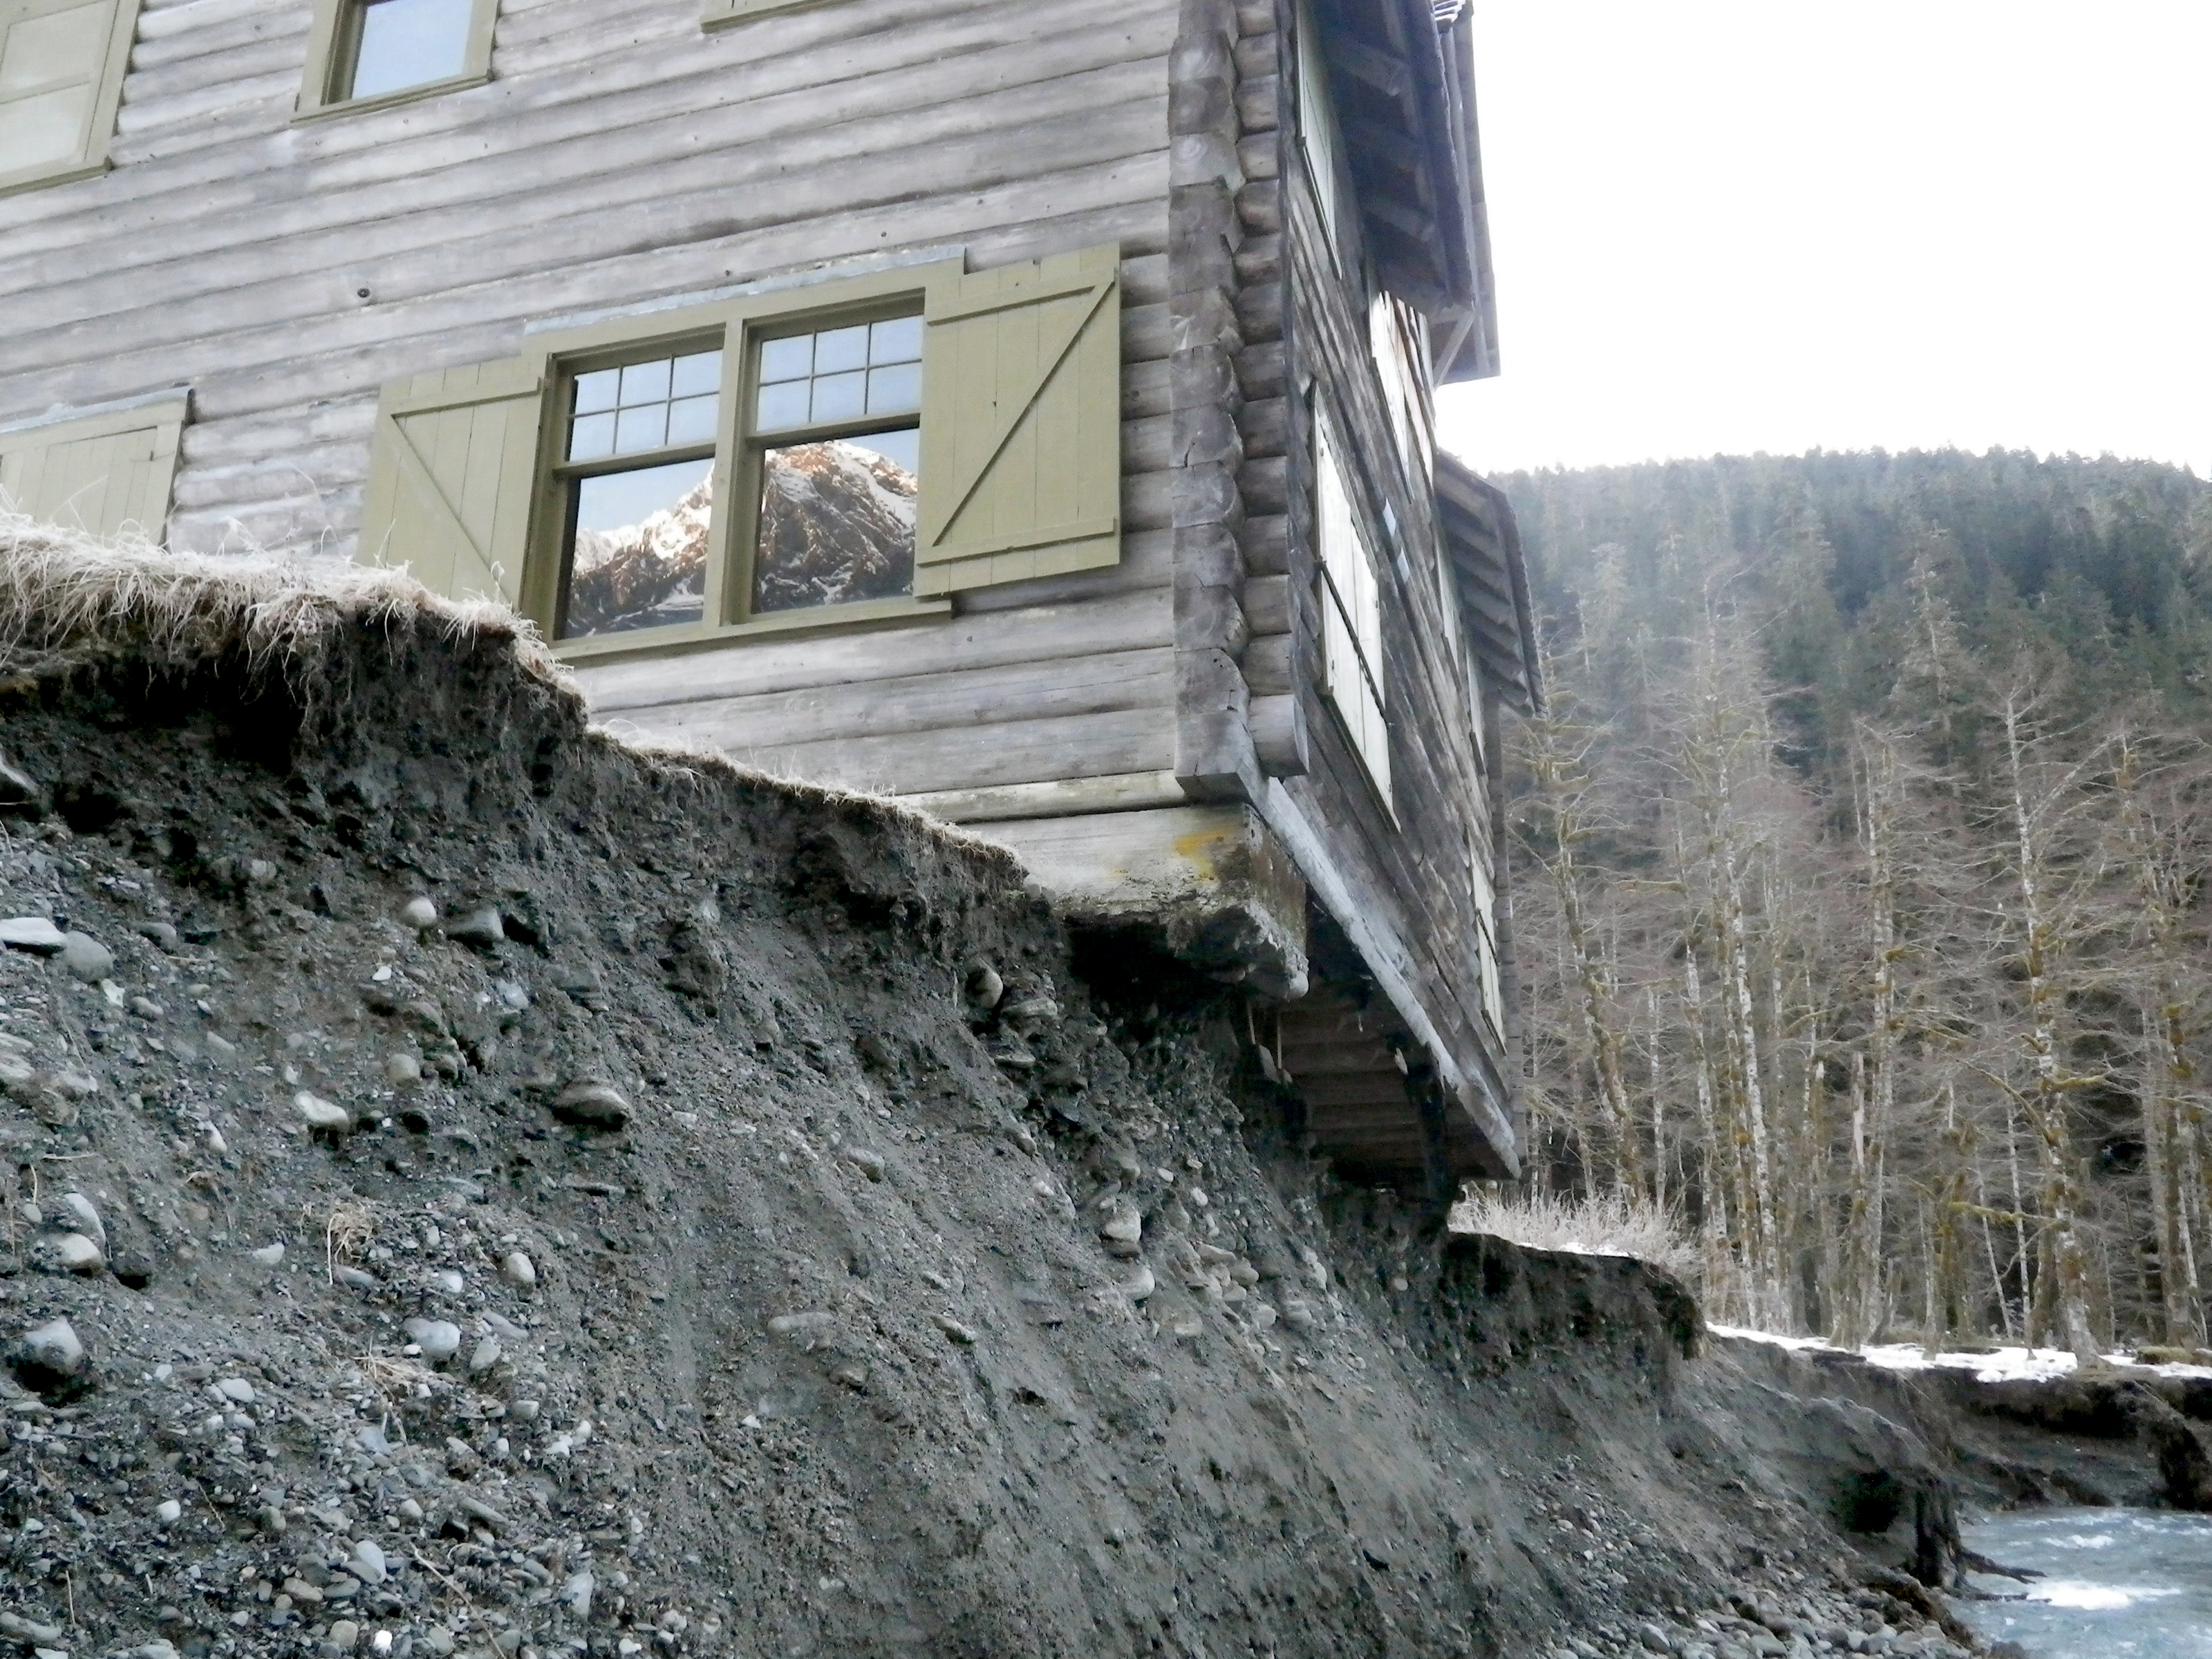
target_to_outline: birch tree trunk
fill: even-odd
[[[2005,769],[2015,835],[2014,873],[2020,934],[2017,966],[2022,979],[2023,1015],[2021,1029],[2031,1081],[2019,1095],[2039,1150],[2043,1181],[2043,1220],[2051,1273],[2050,1304],[2059,1338],[2081,1364],[2094,1363],[2100,1356],[2089,1319],[2087,1262],[2080,1230],[2081,1197],[2069,1124],[2072,1082],[2062,1067],[2057,1025],[2064,1012],[2063,988],[2055,977],[2067,942],[2050,916],[2048,848],[2030,801],[2027,696],[2016,689],[2005,696],[2002,709]]]
[[[2196,1082],[2188,965],[2178,947],[2197,849],[2172,847],[2146,794],[2151,787],[2148,758],[2141,744],[2124,736],[2116,744],[2114,778],[2120,828],[2138,902],[2137,927],[2148,961],[2142,1021],[2148,1049],[2141,1095],[2152,1233],[2156,1242],[2160,1305],[2167,1344],[2194,1347],[2204,1340],[2203,1290],[2198,1280],[2192,1214],[2197,1127],[2190,1114]]]

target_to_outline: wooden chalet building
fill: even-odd
[[[1494,325],[1463,0],[0,0],[0,486],[32,513],[109,532],[132,521],[177,547],[402,563],[444,592],[501,594],[542,628],[610,726],[719,748],[767,770],[882,791],[1005,840],[1080,921],[1139,927],[1207,972],[1249,984],[1273,1012],[1259,1038],[1306,1103],[1310,1132],[1355,1176],[1428,1185],[1515,1168],[1510,947],[1498,798],[1500,713],[1539,697],[1518,545],[1503,498],[1434,446],[1434,386],[1495,372]]]

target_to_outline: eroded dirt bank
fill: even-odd
[[[1,684],[0,869],[0,1070],[5,1335],[15,1337],[0,1478],[0,1638],[68,1652],[874,1655],[1771,1653],[1836,1646],[1842,1617],[1889,1630],[1896,1651],[1948,1650],[1840,1560],[1827,1488],[1800,1465],[1883,1457],[1885,1427],[1838,1406],[1808,1441],[1802,1403],[1733,1356],[1711,1353],[1680,1291],[1638,1267],[1427,1237],[1385,1199],[1340,1190],[1285,1141],[1234,994],[1096,942],[1077,951],[1006,857],[883,806],[628,750],[586,731],[578,705],[509,634],[429,614],[335,611],[289,665],[142,624],[128,607],[18,645]]]

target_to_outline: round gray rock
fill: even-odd
[[[435,1364],[441,1364],[453,1358],[459,1351],[464,1336],[459,1327],[451,1322],[417,1317],[407,1320],[402,1327],[409,1339],[421,1348],[423,1357]]]
[[[89,983],[112,975],[115,966],[115,957],[110,950],[91,936],[75,929],[64,933],[58,959],[64,969],[77,979]]]

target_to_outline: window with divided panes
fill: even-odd
[[[380,400],[360,540],[364,560],[407,564],[430,586],[457,596],[499,594],[575,653],[684,647],[744,630],[887,621],[943,609],[954,591],[1109,565],[1120,557],[1119,251],[1109,245],[969,274],[950,260],[544,332],[521,357],[429,371],[387,386]]]

